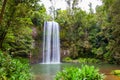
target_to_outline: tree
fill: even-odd
[[[32,47],[31,43],[33,42],[32,35],[31,36],[32,31],[32,27],[34,23],[32,23],[31,16],[36,10],[37,12],[38,7],[36,7],[38,4],[38,0],[34,0],[30,1],[26,0],[10,0],[6,2],[6,9],[3,14],[4,15],[2,19],[2,23],[0,25],[0,48],[3,50],[8,52],[12,55],[20,55],[26,57],[30,51]]]
[[[111,57],[113,57],[113,61],[114,59],[116,63],[119,64],[120,64],[119,61],[120,63],[120,44],[119,46],[120,42],[120,10],[119,3],[120,5],[120,0],[114,0],[113,4],[112,5],[109,9],[111,18],[111,24],[110,24],[112,31],[112,37],[114,38],[110,39],[110,44],[109,42],[110,48],[110,50],[112,54],[111,53]]]

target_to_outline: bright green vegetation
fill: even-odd
[[[83,63],[88,64],[86,63],[93,64],[100,63],[100,60],[92,58],[79,58],[78,61],[79,59],[79,63]]]
[[[99,73],[99,69],[97,69],[93,66],[84,65],[80,68],[74,67],[66,68],[60,72],[58,72],[55,78],[55,80],[104,80],[105,75],[104,77],[104,75]]]
[[[72,59],[70,57],[66,57],[61,61],[66,62],[72,62]]]
[[[66,62],[71,62],[76,63],[89,64],[95,64],[93,63],[97,64],[95,63],[100,63],[100,60],[99,59],[91,58],[85,58],[73,59],[69,57],[66,57],[61,61]]]
[[[112,74],[119,76],[120,76],[120,70],[114,70],[113,69]]]
[[[32,79],[30,69],[30,67],[27,61],[26,60],[22,61],[24,60],[20,61],[19,59],[12,59],[9,54],[8,56],[6,53],[2,53],[0,50],[0,80],[31,80]]]
[[[32,53],[32,51],[30,51],[35,49],[32,46],[33,41],[34,43],[34,36],[32,30],[34,27],[39,29],[40,31],[40,27],[38,27],[38,25],[41,26],[42,22],[46,19],[45,7],[44,6],[39,4],[38,1],[40,0],[0,0],[0,80],[29,80],[31,79],[31,75],[30,68],[28,60],[26,61],[28,58],[29,53]],[[24,60],[24,58],[25,58],[27,59]],[[43,18],[44,16],[44,20]]]

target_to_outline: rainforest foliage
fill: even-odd
[[[119,5],[120,1],[118,0],[102,0],[103,4],[101,6],[97,6],[96,8],[96,12],[93,11],[91,2],[89,5],[89,12],[86,12],[82,10],[82,9],[78,7],[78,1],[80,0],[65,0],[67,5],[67,9],[65,10],[50,8],[55,10],[51,10],[54,14],[54,20],[58,22],[60,25],[60,29],[61,49],[64,50],[68,50],[70,53],[70,57],[74,59],[81,57],[86,58],[86,57],[91,58],[97,58],[111,63],[120,64],[120,35],[120,10]],[[44,21],[52,20],[52,19],[47,13],[46,15],[46,10],[43,4],[38,4],[39,0],[31,0],[33,1],[25,0],[0,0],[0,48],[1,50],[6,52],[14,57],[16,56],[27,57],[31,50],[36,51],[38,47],[31,46],[33,42],[34,44],[38,46],[41,45],[36,43],[40,43],[42,44],[43,26]],[[35,34],[34,29],[37,30],[37,34]]]
[[[96,6],[96,12],[93,11],[91,2],[89,5],[89,10],[91,11],[87,12],[83,11],[82,9],[78,7],[78,1],[80,0],[65,0],[67,4],[67,9],[65,10],[57,9],[57,10],[53,7],[55,6],[50,7],[50,11],[54,12],[53,16],[53,18],[49,15],[46,12],[44,5],[40,3],[40,0],[0,0],[0,53],[0,74],[3,76],[0,76],[0,79],[5,79],[9,77],[10,79],[16,78],[16,71],[11,71],[15,66],[14,64],[17,64],[15,69],[19,72],[19,70],[23,69],[24,70],[22,66],[25,64],[20,63],[21,59],[17,58],[17,60],[13,58],[20,57],[28,57],[29,53],[34,53],[38,52],[40,44],[42,44],[43,29],[43,25],[44,21],[48,21],[53,19],[60,24],[60,32],[61,50],[68,50],[70,53],[70,58],[68,59],[82,59],[87,58],[91,59],[91,58],[95,59],[95,58],[103,60],[110,63],[116,64],[120,64],[120,10],[119,3],[120,5],[120,0],[100,0],[104,3],[100,6]],[[24,75],[23,75],[25,79],[29,80],[27,76],[26,75],[30,75],[23,72],[24,74]],[[11,66],[11,70],[9,70],[7,65]],[[21,64],[21,69],[20,69],[16,68]],[[8,70],[2,74],[1,74],[4,70]],[[9,72],[15,76],[13,76],[7,73]],[[28,66],[25,67],[29,70]],[[26,70],[26,73],[30,72]],[[18,77],[21,79],[19,75]],[[9,60],[11,61],[6,61]]]
[[[31,80],[32,78],[31,71],[30,73],[30,68],[28,62],[28,60],[23,59],[19,60],[18,58],[14,59],[11,58],[11,56],[6,54],[7,53],[2,53],[2,51],[0,51],[0,80]]]
[[[44,6],[44,5],[37,3],[41,0],[0,0],[0,80],[31,80],[31,76],[29,63],[28,60],[26,60],[29,54],[33,48],[32,43],[35,41],[32,29],[35,27],[40,26],[47,16],[46,15],[46,10]]]
[[[67,10],[58,10],[57,9],[56,14],[57,12],[55,20],[60,24],[61,33],[60,31],[61,43],[61,48],[64,50],[69,50],[71,57],[71,58],[75,59],[81,57],[86,58],[97,58],[111,63],[120,64],[120,25],[120,6],[119,8],[120,1],[118,0],[102,0],[103,4],[101,6],[97,6],[96,8],[96,12],[93,11],[91,7],[92,7],[92,4],[90,2],[89,6],[90,11],[89,13],[84,11],[77,7],[78,5],[78,1],[80,0],[66,0],[68,6]],[[74,2],[71,2],[72,1]],[[70,6],[71,5],[73,6]]]
[[[34,39],[32,37],[32,28],[35,26],[39,26],[37,25],[42,26],[39,24],[45,20],[43,19],[45,16],[46,15],[45,11],[46,11],[44,6],[39,4],[38,1],[40,0],[31,0],[33,1],[25,0],[1,0],[0,3],[0,12],[1,10],[0,19],[0,49],[3,49],[1,50],[6,51],[13,56],[19,56],[26,57],[30,52],[32,48],[32,46],[31,45]]]
[[[81,68],[75,67],[71,67],[63,69],[62,71],[57,73],[55,79],[56,80],[104,80],[105,76],[104,75],[99,73],[99,69],[95,68],[94,66],[82,65]]]

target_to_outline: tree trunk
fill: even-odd
[[[0,24],[1,24],[3,16],[5,9],[5,5],[6,7],[7,0],[4,0],[3,3],[0,15]]]
[[[16,8],[13,8],[12,12],[10,13],[10,17],[7,21],[5,27],[5,29],[0,36],[0,49],[4,48],[3,47],[3,43],[7,34],[9,28],[11,24],[12,19],[14,15]],[[14,6],[9,7],[12,8]],[[7,0],[5,0],[5,1],[6,1]]]

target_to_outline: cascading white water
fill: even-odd
[[[47,64],[54,63],[60,63],[60,46],[59,31],[59,26],[57,22],[51,21],[53,22],[44,22],[44,28],[43,43],[43,63]]]

